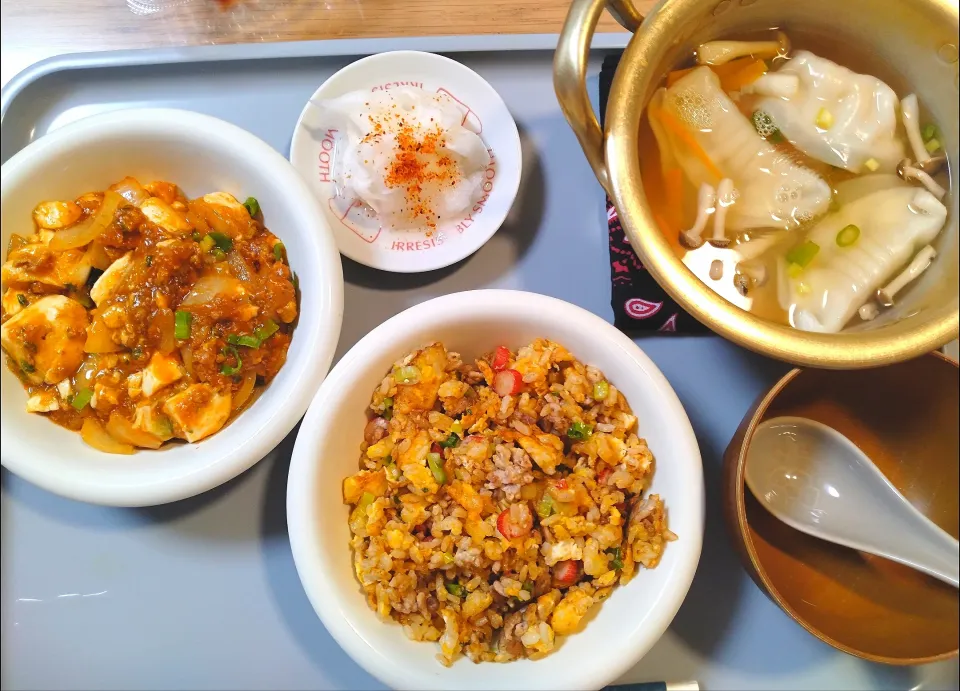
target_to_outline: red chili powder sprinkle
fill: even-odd
[[[391,129],[396,128],[395,134],[397,146],[396,151],[384,171],[385,182],[388,187],[401,187],[405,190],[406,212],[413,218],[421,221],[429,228],[435,228],[439,217],[433,207],[433,193],[440,187],[454,187],[461,178],[461,172],[457,163],[448,155],[437,156],[438,152],[445,147],[445,135],[438,124],[426,129],[417,124],[410,124],[398,115],[399,122],[390,123]],[[374,117],[369,116],[374,128],[364,141],[376,139],[386,132],[384,125]]]

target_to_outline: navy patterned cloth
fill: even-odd
[[[627,333],[650,332],[704,333],[706,328],[680,308],[675,302],[647,271],[628,242],[612,201],[606,198],[611,270],[611,302],[614,314],[614,325]],[[614,74],[622,54],[613,54],[604,59],[599,79],[601,121],[605,113],[608,97]]]

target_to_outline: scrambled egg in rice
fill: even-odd
[[[638,568],[655,568],[672,533],[667,529],[663,502],[658,495],[644,495],[655,465],[646,441],[636,435],[637,420],[622,394],[595,368],[581,364],[562,345],[539,339],[513,353],[504,346],[470,364],[435,342],[401,359],[373,393],[358,472],[343,481],[344,502],[352,507],[349,520],[356,572],[370,606],[385,620],[396,620],[412,640],[440,642],[439,661],[448,666],[462,653],[475,662],[543,657],[554,649],[556,636],[575,633],[588,610],[634,576]]]

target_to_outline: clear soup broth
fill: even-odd
[[[659,227],[685,265],[717,293],[739,307],[766,319],[811,331],[834,332],[870,321],[902,296],[936,256],[931,244],[945,225],[950,182],[937,127],[900,74],[846,43],[818,34],[772,29],[701,45],[691,58],[667,75],[644,111],[639,140],[642,177],[649,202]]]

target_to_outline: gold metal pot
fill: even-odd
[[[686,311],[724,337],[757,352],[792,363],[827,368],[863,368],[903,361],[939,347],[957,337],[960,323],[960,263],[958,213],[958,68],[958,9],[957,0],[664,0],[644,19],[627,0],[574,0],[560,38],[554,65],[555,88],[561,106],[602,186],[613,200],[628,238],[651,274]],[[825,33],[847,42],[889,64],[909,83],[939,126],[952,174],[948,224],[934,243],[939,257],[899,303],[864,329],[835,335],[803,332],[753,316],[722,299],[682,264],[654,221],[641,181],[638,132],[643,109],[666,73],[688,57],[701,42],[771,27]],[[627,28],[635,32],[620,63],[611,89],[603,132],[591,107],[585,84],[589,46],[604,5]]]

